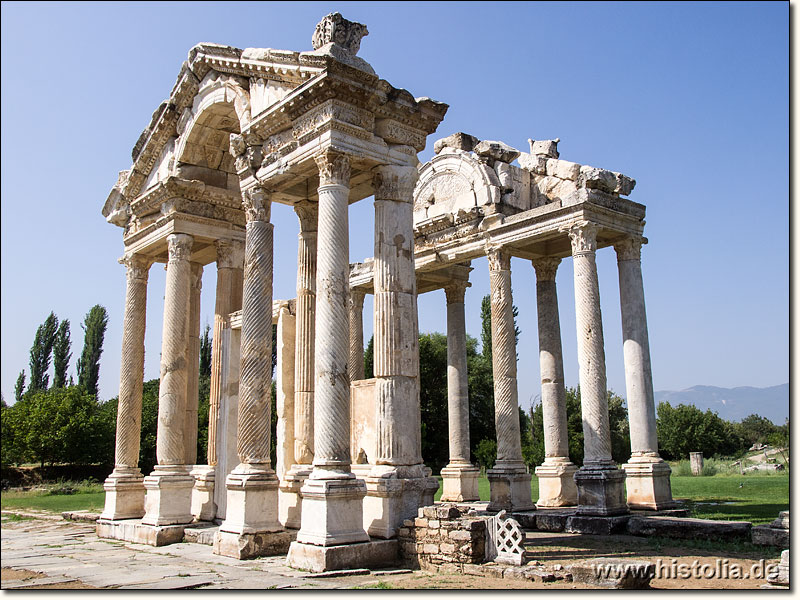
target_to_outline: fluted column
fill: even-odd
[[[617,468],[612,458],[607,396],[605,360],[599,290],[595,253],[597,246],[597,225],[583,221],[569,227],[568,232],[571,241],[574,266],[574,279],[580,386],[584,441],[584,463],[575,476],[578,492],[579,513],[608,515],[627,512],[624,497],[624,473]]]
[[[349,156],[332,151],[326,151],[315,157],[319,172],[318,254],[317,259],[315,339],[314,436],[313,470],[302,488],[302,518],[301,527],[289,555],[289,563],[293,564],[295,547],[309,545],[325,546],[365,541],[369,538],[363,530],[361,501],[365,493],[364,482],[355,478],[350,469],[350,383],[347,371],[349,350],[348,345],[349,258],[348,205],[350,174]]]
[[[466,288],[470,284],[466,281],[458,281],[450,284],[444,288],[447,302],[447,354],[448,366],[447,371],[449,450],[449,463],[441,472],[443,483],[442,501],[471,501],[478,500],[478,480],[479,470],[470,461],[469,410],[465,314],[464,300]]]
[[[200,322],[201,312],[200,308],[202,285],[203,266],[199,263],[192,262],[191,266],[190,285],[189,322],[187,348],[187,398],[184,431],[185,456],[184,460],[186,465],[194,465],[197,461],[198,410],[199,398],[199,369],[200,347]]]
[[[495,418],[497,441],[497,460],[494,467],[487,472],[490,483],[490,499],[489,510],[523,510],[532,508],[530,478],[522,459],[518,401],[515,327],[514,323],[510,260],[510,254],[498,248],[487,248],[489,265],[493,371],[495,404]]]
[[[363,308],[365,296],[365,292],[357,290],[351,290],[349,306],[349,322],[350,328],[349,345],[350,349],[348,370],[351,382],[361,380],[365,378],[364,355],[363,332]]]
[[[271,202],[268,192],[256,186],[243,193],[243,204],[247,218],[242,305],[241,353],[237,429],[237,452],[240,463],[226,479],[227,497],[226,518],[215,541],[214,552],[239,558],[260,555],[265,533],[279,531],[281,527],[278,521],[278,481],[270,462],[272,355],[273,225],[269,222]]]
[[[118,261],[126,267],[127,283],[123,326],[122,353],[120,368],[120,385],[117,415],[115,458],[115,468],[103,485],[106,493],[105,506],[100,519],[113,519],[139,518],[144,515],[144,496],[143,477],[138,466],[140,447],[143,379],[144,365],[144,344],[148,274],[152,259],[131,253]]]
[[[147,493],[145,523],[154,526],[191,522],[191,490],[194,480],[189,474],[185,461],[185,422],[188,367],[187,361],[191,273],[190,257],[194,239],[189,234],[172,234],[167,237],[168,255],[164,309],[164,322],[162,336],[161,371],[156,449],[158,463],[151,475],[144,480]]]
[[[577,491],[573,477],[576,467],[569,459],[567,420],[561,337],[556,284],[556,271],[562,259],[556,258],[542,258],[532,261],[536,275],[536,283],[540,365],[545,454],[545,462],[535,470],[539,484],[539,498],[536,506],[549,507],[573,505],[577,503]]]
[[[632,455],[628,463],[622,466],[627,476],[627,501],[629,506],[639,508],[661,509],[673,505],[670,482],[670,468],[659,455],[656,428],[656,416],[641,265],[641,255],[642,237],[628,237],[617,242],[614,246],[617,254],[619,278],[627,400],[629,418]]]
[[[295,529],[300,527],[302,510],[300,491],[305,480],[311,471],[314,454],[314,400],[315,376],[314,372],[318,217],[318,201],[306,201],[295,204],[295,211],[299,220],[296,297],[294,380],[294,417],[293,421],[294,453],[295,462],[284,476],[281,485],[281,522],[287,527]]]

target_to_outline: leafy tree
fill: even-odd
[[[756,414],[751,414],[742,420],[735,428],[743,439],[744,443],[748,448],[757,443],[767,443],[770,436],[778,431],[778,427],[773,422],[766,418]]]
[[[48,371],[58,326],[58,319],[52,311],[44,322],[37,329],[35,336],[33,345],[30,351],[30,379],[28,391],[33,392],[47,389],[49,381]]]
[[[20,373],[17,379],[15,386],[15,402],[19,402],[22,397],[24,392],[26,375],[24,368]]]
[[[78,385],[83,387],[89,394],[97,396],[98,390],[100,359],[108,318],[106,309],[100,305],[95,305],[89,311],[82,326],[85,333],[85,337],[83,351],[76,365],[78,377]]]
[[[365,379],[369,379],[374,377],[374,334],[370,339],[368,343],[364,353],[365,375]]]
[[[667,402],[663,402],[658,405],[657,418],[657,432],[661,454],[665,459],[672,460],[687,458],[690,452],[702,452],[707,457],[741,453],[744,443],[734,425],[721,419],[716,413],[709,410],[703,412],[695,406],[680,404],[674,407]]]
[[[478,343],[475,338],[467,335],[467,363],[469,398],[469,424],[472,459],[482,464],[478,458],[479,446],[484,441],[496,442],[493,379],[491,358],[486,358],[484,354],[477,351]],[[482,448],[486,449],[485,443]]]
[[[199,371],[200,377],[210,377],[211,373],[212,343],[210,332],[210,327],[207,323],[200,341],[200,362]]]
[[[436,473],[449,462],[449,441],[447,370],[447,337],[439,332],[419,335],[420,369],[420,405],[422,429],[422,456],[425,463]]]
[[[493,467],[496,461],[497,451],[497,444],[495,440],[484,439],[479,442],[475,448],[475,459],[479,466],[485,470]]]
[[[20,410],[16,408],[19,403],[9,407],[4,400],[0,404],[0,462],[3,467],[13,464],[20,464],[24,459],[24,453],[20,438],[20,433],[24,431],[24,427],[20,427],[18,416]]]
[[[204,463],[207,455],[208,441],[209,408],[210,390],[210,371],[208,375],[201,375],[199,381],[198,425],[197,446],[197,463]],[[201,354],[201,365],[202,363],[202,352]]]
[[[70,323],[68,319],[64,319],[59,325],[55,337],[53,349],[53,358],[54,372],[53,387],[57,388],[61,388],[66,385],[67,371],[71,356]]]

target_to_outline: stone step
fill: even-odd
[[[652,516],[648,517],[633,516],[628,519],[627,528],[627,533],[642,536],[654,536],[681,539],[700,539],[726,541],[750,541],[752,524],[745,521],[729,521]]]
[[[215,536],[219,530],[219,526],[212,523],[206,524],[194,524],[185,528],[183,541],[187,543],[192,543],[213,546]]]

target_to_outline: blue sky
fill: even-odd
[[[73,365],[84,342],[79,324],[95,302],[108,308],[110,319],[101,366],[100,395],[103,400],[117,395],[125,286],[121,230],[106,223],[99,212],[120,170],[130,168],[130,151],[158,104],[168,96],[189,49],[198,42],[310,51],[313,28],[323,15],[337,10],[370,28],[358,54],[392,85],[451,104],[446,117],[419,158],[430,159],[434,140],[459,130],[527,150],[527,139],[559,138],[562,159],[624,172],[638,181],[631,199],[647,205],[643,267],[655,390],[682,389],[697,384],[770,386],[789,379],[789,3],[289,3],[2,3],[2,256],[1,282],[2,394],[8,403],[19,371],[28,368],[28,352],[36,329],[51,310],[72,322]],[[540,394],[534,272],[529,262],[512,260],[514,299],[519,309],[519,403],[526,407]],[[616,261],[612,248],[597,252],[609,388],[625,395]],[[274,208],[276,255],[274,297],[294,297],[297,220],[287,206]],[[564,260],[557,277],[567,385],[577,385],[577,359],[571,260]],[[158,264],[151,269],[146,340],[146,379],[157,377],[165,274]],[[480,336],[479,299],[489,291],[486,259],[476,260],[466,301],[468,333]],[[444,331],[445,299],[441,291],[419,297],[420,331]],[[213,322],[215,268],[209,264],[203,278],[202,323]],[[373,230],[371,202],[351,207],[351,232]],[[350,257],[355,262],[373,254],[371,235],[351,235]],[[365,337],[372,333],[372,302],[365,303]]]

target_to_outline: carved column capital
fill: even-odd
[[[350,289],[350,306],[354,309],[359,311],[363,310],[363,307],[366,293],[363,291],[355,289]]]
[[[238,240],[229,240],[221,239],[215,241],[215,246],[217,254],[217,268],[243,268],[244,254],[244,244]]]
[[[350,183],[350,159],[348,155],[329,150],[327,150],[314,157],[319,170],[320,186],[329,185],[341,185],[349,187]]]
[[[316,232],[318,227],[318,202],[306,201],[302,201],[294,204],[294,210],[298,217],[300,224],[300,229],[301,233],[310,232]]]
[[[247,223],[258,221],[263,221],[267,222],[270,220],[271,204],[270,194],[264,188],[258,187],[254,187],[243,192],[243,207],[245,211]]]
[[[413,202],[413,193],[419,174],[416,167],[409,167],[390,165],[381,165],[373,169],[373,181],[375,200],[390,200],[406,202]]]
[[[531,261],[535,270],[537,281],[554,281],[556,276],[557,269],[561,262],[561,258],[551,257],[544,257],[542,258],[534,259]]]
[[[191,264],[191,269],[190,290],[195,291],[199,293],[202,289],[202,283],[203,265],[199,263],[193,262]]]
[[[467,288],[470,285],[468,281],[464,280],[462,281],[454,281],[445,286],[444,289],[448,305],[455,303],[464,303],[465,292]]]
[[[614,247],[617,254],[618,261],[637,260],[641,260],[641,247],[643,243],[643,238],[636,236],[629,236],[614,243]]]
[[[487,247],[486,251],[489,264],[490,271],[510,271],[510,264],[511,256],[500,247]]]
[[[148,280],[149,270],[154,261],[150,258],[137,254],[127,254],[119,259],[118,262],[126,267],[126,275],[129,280],[141,280],[145,282]]]
[[[583,253],[592,253],[596,251],[597,247],[596,237],[599,227],[596,225],[587,221],[582,221],[572,225],[566,230],[569,236],[571,241],[573,255]]]
[[[179,234],[170,234],[167,238],[169,262],[189,260],[190,255],[193,244],[193,237],[188,234]]]

